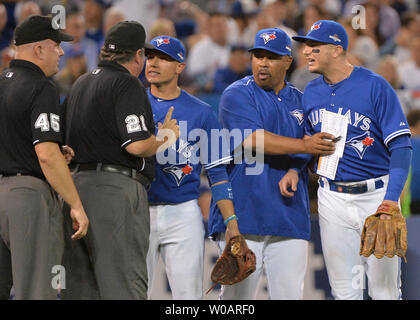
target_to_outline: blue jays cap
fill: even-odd
[[[282,30],[278,28],[270,28],[268,29],[262,29],[257,33],[255,38],[254,47],[248,50],[249,51],[260,49],[266,50],[274,53],[280,55],[291,55],[292,47],[291,40],[287,34]]]
[[[338,45],[342,46],[344,50],[347,50],[348,44],[348,36],[343,26],[336,22],[331,20],[321,20],[316,22],[312,25],[310,30],[306,36],[297,36],[291,37],[296,41],[301,42],[305,42],[311,40],[318,42],[329,44]]]
[[[161,36],[158,36],[152,39],[150,43],[154,48],[146,48],[146,54],[152,50],[156,50],[161,52],[169,56],[175,60],[182,63],[184,62],[185,58],[186,51],[184,46],[181,41],[175,38],[164,35]]]

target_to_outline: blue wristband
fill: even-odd
[[[238,220],[237,216],[235,215],[233,215],[229,217],[224,221],[225,226],[227,226],[228,222],[232,220]]]
[[[220,200],[233,200],[233,196],[231,183],[229,182],[225,182],[227,183],[222,183],[211,187],[211,190],[214,201],[216,202]]]

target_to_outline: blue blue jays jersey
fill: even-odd
[[[293,165],[297,155],[284,155],[274,156],[264,155],[263,171],[257,175],[250,175],[246,173],[246,168],[256,166],[245,161],[235,164],[229,164],[227,168],[229,177],[233,190],[235,212],[238,217],[238,225],[241,233],[245,234],[281,236],[308,240],[310,236],[310,226],[309,205],[307,187],[308,179],[307,170],[302,170],[299,174],[299,181],[297,191],[292,198],[283,197],[280,192],[278,183],[286,173]],[[244,134],[242,141],[231,141],[231,151],[236,150],[245,138],[245,130],[249,128],[248,135],[256,130],[261,129],[283,136],[289,137],[302,138],[305,132],[303,122],[302,93],[288,82],[278,95],[273,91],[265,91],[254,82],[253,76],[248,76],[233,83],[223,92],[219,107],[219,120],[222,126],[229,130],[238,129],[243,130]],[[212,201],[210,210],[209,225],[209,233],[224,232],[225,228],[221,214],[214,202]]]
[[[161,99],[152,95],[148,88],[148,95],[152,109],[155,123],[163,123],[170,106],[174,107],[172,118],[176,119],[180,127],[180,136],[176,143],[157,156],[156,175],[148,194],[149,203],[179,203],[199,198],[200,176],[202,169],[209,170],[228,162],[232,159],[225,145],[221,142],[222,137],[216,134],[221,129],[215,113],[208,104],[182,90],[178,98],[170,100]]]
[[[310,82],[305,89],[303,100],[306,128],[309,135],[321,131],[323,109],[324,110],[344,115],[348,118],[348,128],[343,157],[339,161],[335,181],[359,181],[374,178],[388,174],[390,163],[390,154],[387,147],[389,141],[398,136],[410,133],[407,121],[395,92],[384,78],[365,68],[355,66],[353,71],[348,78],[336,84],[331,85],[325,82],[322,76]]]

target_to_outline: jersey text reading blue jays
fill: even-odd
[[[388,174],[390,161],[390,155],[387,147],[389,142],[399,135],[410,134],[407,122],[397,96],[385,79],[363,67],[354,67],[353,71],[348,78],[334,85],[327,84],[322,76],[310,82],[306,88],[303,98],[306,128],[309,134],[320,132],[322,123],[322,114],[325,110],[343,115],[348,118],[348,128],[344,153],[338,165],[335,181],[359,181],[378,177]]]

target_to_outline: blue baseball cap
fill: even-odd
[[[161,52],[169,56],[175,60],[179,62],[183,63],[185,59],[186,51],[184,46],[181,41],[175,38],[164,35],[161,36],[158,36],[152,39],[150,43],[154,48],[146,48],[146,54],[152,50],[156,50]]]
[[[255,37],[254,47],[248,50],[249,51],[260,49],[266,50],[274,53],[280,55],[287,55],[291,56],[292,46],[291,40],[287,34],[282,30],[278,28],[271,28],[267,29],[263,29],[258,32]]]
[[[348,44],[348,36],[343,26],[336,22],[331,20],[321,20],[316,22],[312,25],[310,30],[306,36],[297,36],[291,37],[296,41],[301,42],[305,42],[311,40],[323,43],[329,44],[338,45],[342,46],[344,50],[347,50]]]

